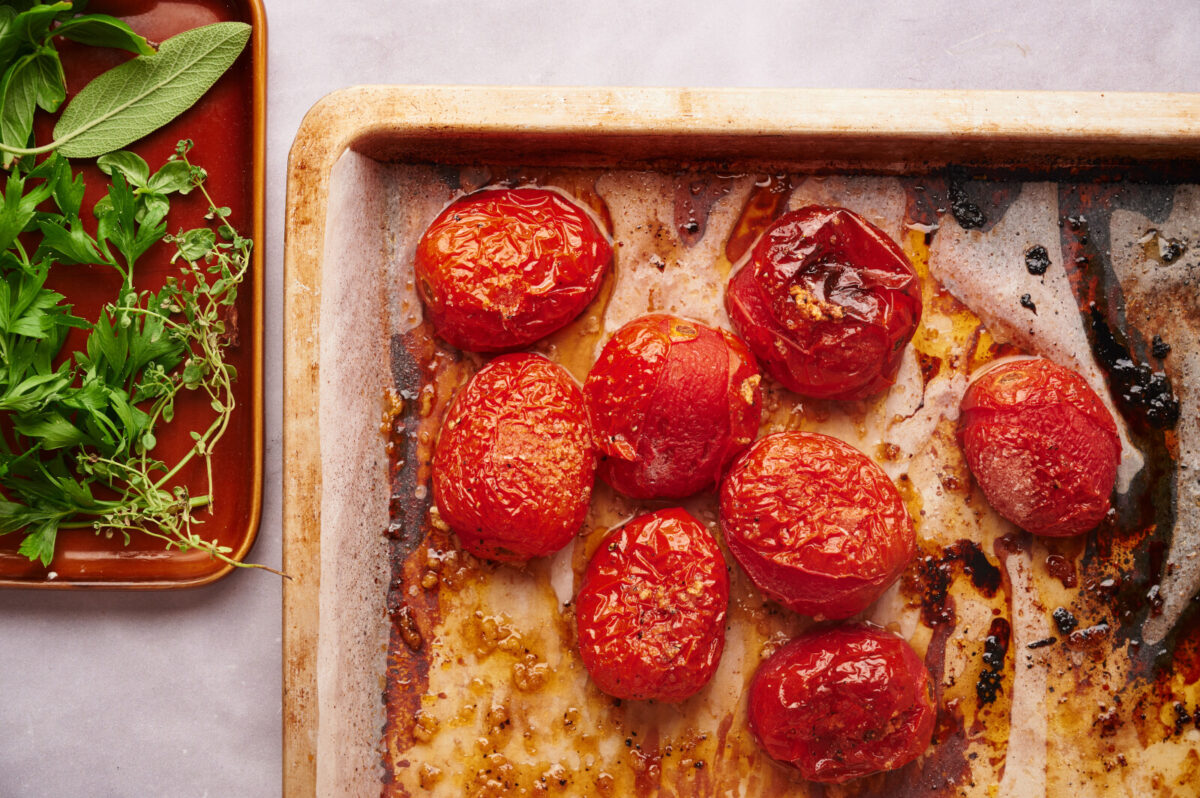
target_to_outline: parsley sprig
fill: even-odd
[[[0,431],[0,534],[24,530],[20,553],[49,565],[59,529],[90,528],[107,535],[148,534],[162,539],[168,548],[199,549],[233,565],[229,547],[199,534],[199,511],[213,503],[212,452],[226,431],[236,404],[233,388],[237,370],[224,358],[227,347],[238,338],[233,304],[251,261],[252,242],[232,229],[228,208],[217,206],[204,186],[205,172],[187,158],[192,143],[185,141],[158,171],[151,173],[145,161],[130,151],[102,156],[97,165],[112,178],[107,194],[95,205],[96,236],[89,234],[80,216],[84,184],[61,155],[53,154],[25,173],[17,164],[8,177],[0,215],[0,407],[10,429]],[[103,307],[94,323],[77,317],[62,295],[44,286],[51,267],[103,263],[122,276],[117,298]],[[206,429],[191,432],[192,447],[171,465],[154,456],[159,428],[173,421],[176,401],[183,392],[202,392],[216,415]],[[137,261],[159,240],[174,245],[177,272],[157,292],[136,288]],[[168,235],[166,221],[172,195],[201,191],[208,207],[205,226]],[[196,458],[205,463],[206,483],[202,494],[172,480]],[[54,365],[72,327],[88,331],[84,347]],[[37,246],[30,251],[19,234],[41,233]]]

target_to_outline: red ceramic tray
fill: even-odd
[[[245,21],[254,27],[250,43],[234,65],[197,104],[162,129],[131,146],[155,169],[165,161],[181,138],[196,143],[188,158],[208,171],[207,186],[214,200],[231,208],[234,227],[256,241],[251,271],[235,305],[239,342],[228,354],[240,377],[234,386],[237,407],[213,457],[215,504],[198,533],[231,548],[231,556],[240,562],[247,554],[257,533],[261,510],[262,456],[262,322],[264,206],[266,25],[261,0],[189,0],[169,3],[140,0],[95,0],[87,10],[119,16],[154,45],[182,31],[219,21]],[[0,587],[160,589],[209,584],[234,568],[199,551],[166,551],[162,540],[135,534],[127,545],[121,535],[109,538],[89,530],[60,530],[55,556],[48,568],[17,554],[22,532],[0,536]],[[118,278],[109,268],[80,266],[52,273],[49,285],[73,302],[75,314],[94,319],[103,303],[114,297]],[[77,90],[96,75],[131,57],[123,51],[81,47],[60,41],[69,92]],[[206,423],[207,403],[181,396],[173,427],[165,427],[157,450],[167,459],[185,452],[191,443],[186,430]],[[138,287],[158,288],[168,271],[171,250],[161,243],[138,263]],[[168,229],[195,225],[206,209],[198,193],[173,200]],[[83,207],[89,210],[103,194],[104,175],[90,163],[83,170],[88,188]],[[203,464],[195,461],[179,475],[181,484],[204,485]],[[48,141],[53,120],[39,120],[38,141]],[[83,338],[69,338],[67,347],[79,347]]]

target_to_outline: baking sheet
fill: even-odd
[[[607,155],[612,160],[647,158],[646,166],[674,147],[678,160],[697,151],[713,153],[712,128],[722,128],[719,140],[728,142],[729,152],[741,157],[761,144],[761,164],[774,164],[788,129],[796,142],[817,141],[827,150],[835,147],[837,136],[829,123],[789,126],[786,112],[773,121],[749,119],[740,139],[722,124],[739,109],[757,105],[778,111],[781,93],[694,95],[682,92],[632,92],[616,99],[612,93],[584,92],[564,98],[564,104],[615,120],[612,135],[574,129],[557,115],[554,92],[504,97],[536,121],[506,128],[503,111],[476,95],[476,107],[459,103],[470,90],[369,89],[333,98],[311,116],[293,151],[289,209],[288,269],[289,343],[286,445],[292,467],[284,485],[291,498],[299,486],[320,496],[318,508],[311,498],[288,504],[286,569],[301,578],[285,589],[285,645],[288,656],[285,745],[289,759],[285,780],[289,794],[360,794],[378,784],[379,770],[362,740],[340,733],[349,717],[376,718],[378,686],[348,662],[346,632],[335,637],[334,628],[371,629],[371,617],[382,618],[378,593],[363,602],[347,594],[342,585],[370,583],[339,572],[348,561],[333,554],[346,543],[338,528],[371,538],[371,529],[386,525],[386,509],[357,495],[331,496],[330,479],[340,479],[332,459],[363,421],[382,412],[382,391],[392,377],[379,364],[386,362],[379,348],[403,317],[382,298],[398,296],[382,263],[398,268],[397,240],[403,240],[374,203],[391,201],[388,173],[395,168],[357,153],[341,154],[352,140],[366,153],[393,158],[458,160],[475,145],[478,157],[496,156],[504,142],[510,157],[586,161]],[[905,149],[904,141],[917,140],[923,133],[901,130],[907,116],[879,132],[877,141],[894,144],[896,161],[867,160],[858,166],[888,171],[900,165],[914,171],[928,170],[939,158],[979,156],[969,145],[960,152],[936,143],[953,131],[925,132],[925,147]],[[1131,126],[1118,136],[1110,132],[1094,138],[1078,131],[1072,157],[1123,158],[1139,132]],[[347,458],[355,467],[368,469],[338,484],[368,484],[374,469],[376,484],[390,476],[377,470],[382,449],[369,442],[364,450],[370,457]],[[348,358],[367,371],[357,374],[344,368],[346,358],[330,358],[327,343],[339,335],[357,336],[362,357]],[[969,141],[976,126],[992,129],[999,154],[1012,139],[1038,140],[1034,129],[995,133],[987,114],[980,113],[963,136]],[[448,122],[421,121],[386,122],[388,111],[403,108],[432,116],[452,102],[458,103]],[[639,144],[617,146],[615,137],[636,111],[647,117]],[[356,699],[341,690],[331,695],[328,685],[346,683],[331,674],[356,671],[365,687]],[[1045,149],[1035,153],[1045,169],[1063,166],[1055,153],[1063,141],[1047,135]],[[358,653],[366,655],[367,669],[379,666],[378,640],[369,633]],[[332,524],[339,501],[359,510],[350,526]],[[361,260],[346,259],[347,243],[360,234],[365,237]],[[320,369],[297,367],[297,360],[320,345]],[[338,269],[325,273],[317,247],[327,256],[338,252]],[[364,313],[332,315],[356,296]],[[886,97],[893,109],[915,100],[911,94]],[[1194,141],[1180,134],[1176,152],[1194,152]],[[343,426],[349,406],[358,407],[357,425]],[[321,424],[319,433],[299,420],[315,415]],[[337,108],[349,117],[320,130],[318,124],[332,122]],[[358,612],[353,624],[341,625],[344,612]],[[849,151],[862,133],[845,133]],[[920,162],[902,159],[919,149],[924,156]],[[793,107],[804,107],[810,96],[796,96]],[[346,781],[347,767],[359,774],[357,782]],[[529,147],[555,145],[532,156]],[[445,146],[433,145],[435,126]],[[358,391],[331,390],[340,385],[354,385]],[[1133,98],[1131,104],[1144,108],[1147,98]],[[311,525],[320,517],[320,539]],[[362,186],[384,189],[356,194]],[[371,728],[372,720],[362,720],[357,728]],[[707,104],[708,116],[693,109]],[[353,271],[342,271],[342,264],[357,266]],[[331,234],[321,239],[322,223]],[[971,98],[959,96],[956,108]],[[1021,157],[1027,161],[1032,153],[1027,148]],[[446,123],[455,134],[446,138]],[[296,329],[311,335],[297,338]],[[814,166],[828,168],[829,160]]]

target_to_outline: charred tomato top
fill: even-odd
[[[602,456],[599,474],[618,491],[637,498],[678,498],[715,487],[731,461],[755,439],[761,415],[760,377],[754,359],[739,339],[726,331],[669,315],[648,315],[626,324],[607,342],[587,378],[584,389],[596,447]]]
[[[989,369],[972,382],[962,400],[958,434],[969,467],[989,502],[1001,515],[1031,533],[1050,536],[1070,536],[1093,529],[1108,511],[1122,448],[1115,422],[1100,398],[1080,375],[1048,360],[1039,358],[1012,361]]]
[[[586,212],[557,191],[539,188],[487,189],[461,198],[449,205],[429,226],[418,243],[415,260],[416,285],[438,334],[454,346],[483,353],[523,347],[561,328],[578,315],[597,293],[613,253],[609,242]]]
[[[720,500],[721,523],[730,552],[762,592],[798,613],[821,618],[842,619],[862,611],[896,580],[915,553],[915,536],[910,517],[894,484],[870,458],[842,441],[823,434],[797,431],[771,434],[760,439],[734,464],[722,485]]]
[[[682,701],[701,689],[716,671],[724,645],[724,626],[729,594],[728,578],[722,553],[708,530],[685,511],[676,507],[638,517],[605,538],[589,563],[575,601],[580,656],[593,681],[606,693],[622,699]]]
[[[849,210],[812,205],[784,214],[768,228],[754,247],[749,262],[737,272],[728,285],[725,304],[733,326],[772,377],[794,392],[814,398],[848,400],[868,397],[892,385],[906,344],[912,338],[922,313],[919,280],[902,249],[879,229]]]
[[[476,556],[500,561],[521,561],[551,553],[563,547],[580,529],[588,510],[594,475],[595,457],[581,391],[567,371],[538,354],[501,355],[489,363],[456,395],[444,419],[433,457],[433,491],[440,515],[458,535],[464,547]]]

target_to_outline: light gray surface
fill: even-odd
[[[707,0],[573,4],[552,0],[437,0],[266,0],[270,34],[267,222],[266,467],[263,523],[253,559],[277,566],[280,560],[282,243],[287,151],[304,112],[327,91],[360,83],[923,88],[1200,91],[1200,7],[1193,0],[1140,4],[1109,2],[867,2]],[[172,594],[0,592],[0,798],[32,796],[279,796],[281,720],[280,582],[267,573],[238,573],[206,589]]]

